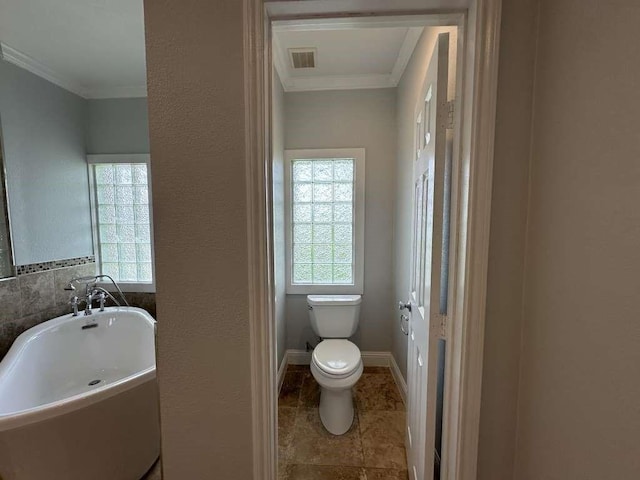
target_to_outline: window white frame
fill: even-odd
[[[152,195],[152,190],[150,164],[150,154],[94,154],[87,156],[88,173],[89,179],[94,250],[96,261],[96,274],[100,273],[99,269],[101,265],[97,210],[97,195],[95,182],[93,165],[97,164],[136,163],[143,163],[147,165],[147,182],[149,198],[150,232],[151,261],[152,267],[152,280],[150,283],[134,282],[118,282],[119,287],[125,292],[136,292],[155,293],[155,262],[154,239]],[[113,286],[109,281],[99,283],[100,286],[110,291],[113,290]]]
[[[364,237],[365,215],[365,148],[341,148],[339,149],[315,149],[285,150],[285,202],[286,278],[286,294],[363,294],[364,288]],[[291,193],[292,189],[291,166],[293,160],[316,159],[332,159],[336,158],[354,158],[353,235],[353,261],[354,271],[353,284],[292,284],[292,255],[293,251],[292,210],[292,204]]]

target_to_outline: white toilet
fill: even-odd
[[[311,325],[314,331],[322,340],[313,351],[311,366],[311,372],[321,388],[321,392],[319,412],[322,423],[329,432],[335,435],[341,435],[347,432],[352,425],[354,414],[352,394],[351,389],[362,375],[363,367],[359,348],[347,339],[355,333],[358,325],[361,299],[361,295],[308,295],[307,300]]]

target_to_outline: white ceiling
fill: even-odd
[[[140,96],[146,95],[146,75],[143,9],[142,0],[0,0],[0,39],[4,58],[46,78],[63,87],[87,98],[98,98]]]
[[[367,27],[350,26],[343,28],[305,26],[301,28],[283,26],[274,28],[274,37],[273,50],[274,62],[285,91],[298,91],[395,87],[400,79],[412,52],[422,32],[422,27],[409,26]],[[317,52],[315,69],[293,69],[288,49],[295,48],[315,48]]]

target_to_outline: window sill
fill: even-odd
[[[119,286],[123,293],[156,293],[155,284],[151,283],[135,283],[117,282],[118,286]],[[98,285],[103,288],[112,293],[116,290],[111,282],[99,282]]]

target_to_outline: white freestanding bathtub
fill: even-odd
[[[155,320],[144,310],[131,307],[111,307],[86,317],[81,313],[76,318],[70,314],[47,321],[21,334],[0,364],[0,480],[139,480],[158,458],[160,438],[157,387],[155,368]],[[98,326],[83,329],[88,319]]]

